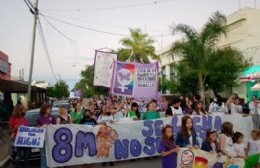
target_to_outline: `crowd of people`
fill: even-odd
[[[220,135],[215,130],[209,129],[205,140],[201,146],[197,140],[197,136],[193,128],[193,122],[190,115],[240,115],[244,113],[237,94],[232,94],[226,102],[223,102],[221,96],[218,94],[208,106],[205,102],[198,94],[193,97],[183,96],[173,97],[169,104],[165,97],[161,97],[160,100],[151,100],[147,101],[142,99],[127,98],[115,96],[108,97],[96,96],[90,99],[73,99],[69,100],[69,109],[64,106],[59,107],[59,117],[54,117],[51,113],[52,106],[47,103],[43,104],[40,109],[39,116],[37,120],[37,126],[41,127],[52,124],[82,124],[92,126],[99,124],[104,124],[118,122],[125,120],[133,121],[138,120],[144,120],[157,119],[163,117],[169,117],[177,115],[183,115],[182,120],[182,127],[180,132],[176,132],[176,141],[173,136],[174,129],[169,125],[163,126],[162,131],[162,141],[160,146],[162,154],[162,164],[164,168],[172,167],[176,167],[176,163],[177,153],[180,147],[185,147],[198,149],[200,148],[208,152],[221,153],[228,156],[245,158],[249,155],[260,153],[260,134],[259,130],[260,114],[260,104],[255,95],[249,105],[250,113],[253,117],[254,130],[252,132],[252,137],[247,146],[242,146],[243,138],[243,134],[239,132],[234,133],[232,123],[228,122],[223,123]],[[18,103],[15,107],[9,122],[10,130],[12,134],[12,142],[14,142],[18,128],[22,125],[27,126],[28,123],[25,117],[26,110],[22,104]],[[29,152],[27,148],[13,147],[13,158],[15,158],[16,167],[19,167],[19,162],[23,153],[27,164]],[[41,148],[41,168],[47,168],[45,148]],[[113,166],[115,164],[109,163]]]

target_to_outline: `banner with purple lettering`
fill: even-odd
[[[138,98],[142,98],[147,99],[155,98],[157,96],[158,86],[158,62],[150,64],[129,63],[116,61],[115,63],[112,82],[111,91],[112,94],[127,96]]]
[[[46,129],[44,128],[29,127],[25,126],[20,126],[17,132],[16,139],[15,138],[14,146],[21,147],[27,147],[42,148],[44,143],[45,133]]]
[[[54,167],[93,163],[113,161],[119,161],[131,159],[155,156],[160,154],[159,147],[160,149],[160,142],[162,138],[161,131],[162,125],[169,124],[173,126],[174,136],[181,128],[181,120],[182,116],[176,116],[154,120],[118,122],[106,125],[100,125],[93,127],[82,125],[50,125],[47,127],[46,140],[46,150],[47,163],[49,167]],[[207,129],[212,128],[219,132],[223,122],[228,121],[232,122],[234,125],[234,130],[242,132],[245,136],[244,140],[247,142],[250,132],[253,128],[251,116],[247,117],[226,115],[220,116],[192,116],[194,128],[197,134],[200,145],[205,137]],[[192,163],[199,154],[192,158],[187,156],[190,153],[185,153],[186,157],[182,160],[186,160],[185,164],[189,161],[186,159],[190,159]],[[178,157],[183,154],[180,151]]]
[[[94,65],[94,86],[101,86],[108,87],[108,89],[111,85],[111,83],[113,72],[114,61],[118,60],[117,59],[117,54],[115,53],[99,51],[96,51]]]

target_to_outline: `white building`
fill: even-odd
[[[228,36],[220,41],[219,46],[223,48],[228,47],[234,47],[240,50],[247,59],[251,58],[254,65],[260,65],[260,10],[252,8],[244,8],[231,14],[227,17],[228,33],[227,31]],[[171,64],[181,59],[175,56],[173,60],[169,54],[165,53],[170,47],[169,45],[163,49],[161,57],[160,69],[167,78],[172,80],[176,76],[176,72],[173,66]],[[240,83],[239,87],[233,89],[233,92],[237,92],[241,98],[247,99],[247,95],[249,98],[247,83]],[[224,97],[228,96],[223,93]],[[167,95],[170,92],[166,92]]]

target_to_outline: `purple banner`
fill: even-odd
[[[126,96],[137,98],[149,99],[158,97],[157,96],[158,88],[158,63],[147,64],[131,63],[122,62],[116,61],[115,63],[112,81],[111,90],[111,94],[121,95]]]

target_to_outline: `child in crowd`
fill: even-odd
[[[139,120],[140,118],[140,113],[138,108],[138,104],[135,102],[133,102],[131,106],[131,111],[128,112],[129,117],[132,118],[134,119],[132,120]]]
[[[235,132],[233,137],[234,147],[235,151],[237,155],[237,157],[241,158],[245,158],[246,157],[246,153],[247,149],[243,143],[243,141],[244,135],[240,132]]]
[[[248,142],[247,151],[247,159],[245,161],[245,168],[260,168],[260,130],[259,130],[255,129],[257,130],[252,130],[251,135],[251,137]]]
[[[156,104],[152,101],[148,103],[146,107],[147,108],[147,112],[144,113],[142,117],[143,120],[157,119],[161,117],[160,116],[159,112],[156,111]]]
[[[233,132],[233,124],[229,122],[224,122],[222,125],[221,129],[221,133],[219,138],[220,144],[220,149],[222,153],[223,154],[230,157],[236,157],[237,155],[235,151],[234,146],[233,140],[232,138],[234,133]]]
[[[162,129],[162,139],[160,143],[160,149],[162,157],[162,161],[161,159],[162,164],[162,168],[176,168],[177,166],[177,154],[179,150],[179,146],[174,145],[173,130],[172,126],[168,125],[164,125]]]
[[[218,142],[217,141],[218,135],[216,130],[212,129],[208,129],[206,133],[206,138],[202,144],[201,150],[208,151],[206,152],[213,153],[219,153],[220,151],[220,147]]]
[[[180,132],[178,132],[176,140],[176,145],[180,146],[181,147],[187,147],[191,149],[193,148],[198,149],[199,149],[199,144],[197,140],[197,135],[194,129],[193,128],[193,121],[191,117],[189,116],[183,116],[182,119],[182,124]]]
[[[90,110],[86,109],[84,113],[82,120],[81,118],[80,124],[93,126],[97,124],[97,122],[93,117],[92,119],[92,114]]]
[[[98,124],[105,124],[114,122],[114,116],[112,115],[110,107],[103,105],[101,110],[102,112],[102,113],[99,117],[97,121]]]
[[[201,101],[199,101],[195,103],[195,108],[193,114],[194,115],[204,115],[208,114],[204,108],[203,107],[203,102]]]
[[[248,142],[248,156],[256,154],[260,154],[260,130],[252,130],[251,135],[251,137]]]

